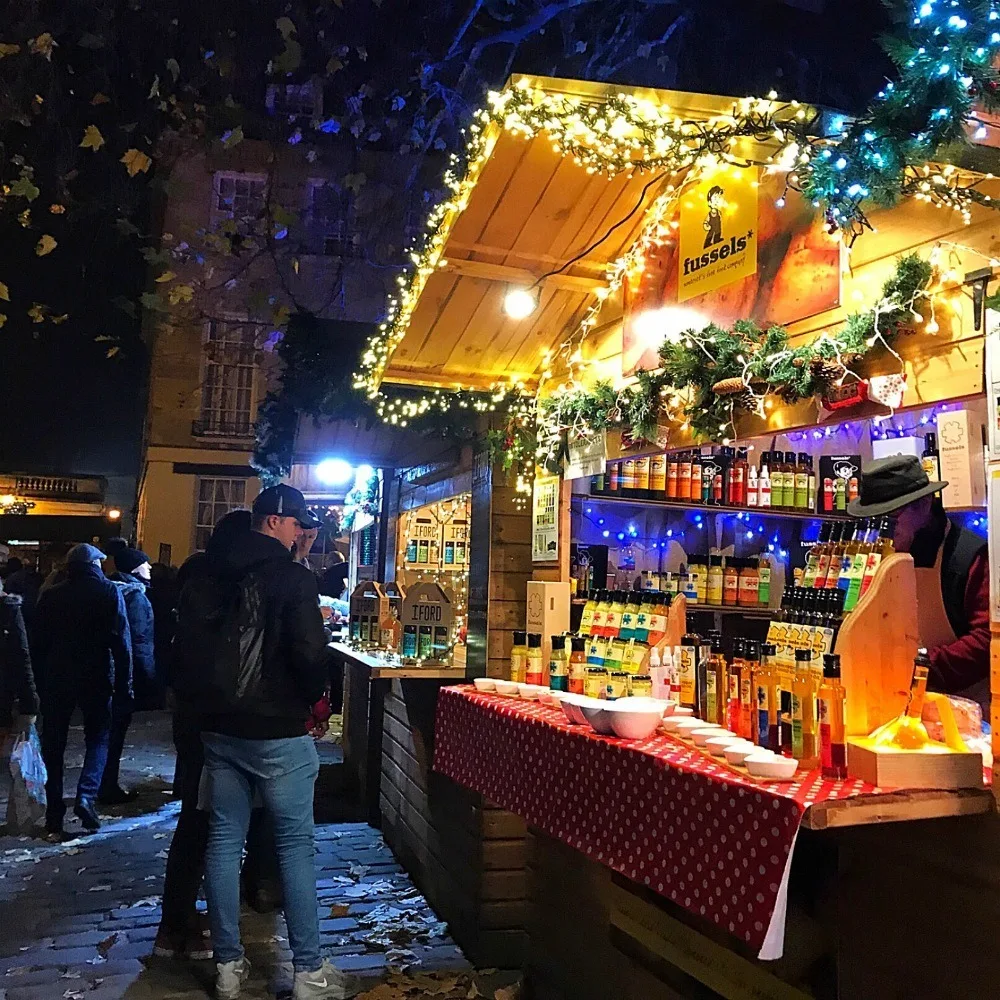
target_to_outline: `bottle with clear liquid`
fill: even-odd
[[[840,656],[832,653],[824,656],[823,683],[818,692],[818,707],[822,776],[829,780],[844,780],[847,776],[846,743],[846,692],[841,682]]]

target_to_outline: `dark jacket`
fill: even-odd
[[[179,698],[200,708],[202,730],[249,739],[273,739],[302,736],[311,706],[321,698],[327,685],[329,655],[319,607],[315,576],[306,568],[293,562],[290,552],[277,540],[253,531],[231,539],[221,551],[209,552],[187,568],[179,602],[173,685]]]
[[[42,592],[37,609],[36,674],[43,705],[50,699],[60,697],[63,691],[76,691],[85,686],[114,696],[119,704],[127,704],[132,697],[130,632],[121,588],[105,577],[99,566],[74,562],[67,567],[67,580]]]
[[[162,686],[157,677],[154,654],[154,618],[152,605],[148,597],[145,582],[129,573],[116,572],[110,579],[121,589],[125,604],[131,640],[133,684],[137,709],[147,710],[162,707]]]
[[[34,715],[38,713],[38,702],[22,609],[22,598],[18,595],[0,595],[0,728],[9,727],[17,714]]]

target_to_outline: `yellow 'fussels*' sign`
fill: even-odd
[[[679,227],[679,261],[678,302],[709,292],[754,273],[757,268],[758,170],[749,168],[729,167],[713,172],[686,193],[681,200]]]

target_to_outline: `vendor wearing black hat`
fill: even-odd
[[[946,515],[939,494],[948,482],[930,482],[916,456],[893,456],[873,462],[862,470],[860,496],[848,505],[849,514],[861,518],[889,516],[894,524],[894,550],[912,555],[916,569],[920,643],[929,649],[931,659],[930,686],[937,691],[968,697],[988,707],[990,658],[990,591],[987,540],[951,521]]]

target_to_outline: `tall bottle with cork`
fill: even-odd
[[[822,775],[827,780],[844,780],[847,776],[846,743],[846,692],[841,682],[840,656],[832,653],[824,655],[823,683],[818,692],[818,709]]]

